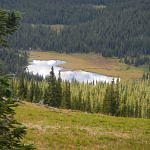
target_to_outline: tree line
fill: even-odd
[[[21,99],[26,100],[31,102],[40,103],[53,107],[84,111],[92,113],[102,113],[115,116],[133,117],[146,118],[150,118],[150,92],[149,90],[150,86],[149,73],[143,75],[143,79],[141,79],[134,81],[131,80],[127,81],[119,81],[119,80],[115,83],[113,79],[111,83],[103,83],[98,81],[96,85],[93,83],[88,84],[86,83],[80,83],[76,81],[69,82],[67,81],[62,81],[60,73],[58,78],[55,76],[53,68],[51,69],[50,74],[47,78],[42,80],[38,80],[32,79],[28,80],[30,74],[26,73],[22,73],[21,77],[18,79],[12,79],[12,87],[17,96]]]

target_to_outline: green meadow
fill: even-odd
[[[37,149],[41,150],[56,149],[87,149],[91,150],[104,149],[110,149],[127,150],[131,149],[136,150],[148,150],[150,146],[150,119],[144,119],[128,118],[108,116],[101,114],[91,114],[85,113],[78,111],[74,111],[62,109],[50,108],[45,107],[39,104],[34,104],[26,102],[23,102],[20,106],[16,108],[16,119],[29,129],[27,129],[27,134],[24,140],[25,143],[33,143]]]

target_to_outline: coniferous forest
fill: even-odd
[[[80,83],[76,81],[72,81],[71,83],[67,81],[62,81],[60,74],[57,80],[52,67],[52,69],[49,76],[45,80],[41,77],[37,75],[37,77],[27,73],[21,73],[19,80],[14,78],[12,81],[12,87],[16,96],[23,100],[28,100],[26,101],[44,104],[52,107],[69,109],[85,111],[91,113],[102,113],[115,116],[134,117],[150,118],[150,90],[149,92],[150,86],[150,73],[144,74],[142,79],[135,81],[127,81],[119,82],[119,78],[116,83],[112,80],[111,84],[99,82],[95,83]]]
[[[124,63],[138,65],[149,64],[150,59],[149,56],[149,18],[150,17],[149,10],[150,4],[148,0],[140,1],[142,0],[119,1],[103,0],[99,1],[83,0],[76,1],[68,0],[61,1],[45,0],[41,5],[40,1],[27,1],[15,0],[12,2],[5,0],[0,1],[1,7],[10,10],[18,10],[22,15],[22,25],[15,35],[11,36],[7,39],[11,48],[1,48],[0,52],[1,66],[1,71],[4,73],[12,73],[18,75],[12,79],[11,84],[15,96],[31,102],[42,103],[53,107],[73,109],[85,111],[93,113],[98,112],[118,116],[138,117],[149,118],[150,116],[150,110],[149,73],[144,73],[142,79],[135,81],[123,81],[109,84],[105,83],[96,83],[91,84],[79,83],[76,81],[71,82],[61,80],[61,73],[58,79],[56,79],[53,69],[51,71],[49,77],[45,79],[41,76],[37,75],[35,76],[25,72],[28,61],[28,54],[25,50],[39,49],[44,50],[55,50],[58,52],[74,53],[79,52],[84,53],[93,52],[101,54],[106,57],[110,57],[115,56],[120,58]],[[51,27],[51,25],[64,25],[58,32],[54,31]]]
[[[27,64],[28,58],[28,54],[24,52],[14,51],[16,53],[12,53],[13,51],[9,51],[5,50],[1,55],[1,59],[5,67],[1,68],[3,73],[13,73],[17,75],[12,78],[10,84],[14,94],[13,94],[18,100],[18,96],[22,100],[26,100],[30,102],[44,104],[53,107],[70,109],[77,110],[85,111],[91,113],[102,113],[117,116],[131,117],[135,117],[150,118],[150,90],[149,92],[150,86],[150,73],[144,73],[142,79],[135,80],[123,81],[119,82],[119,78],[116,84],[113,80],[111,83],[112,84],[100,82],[94,83],[80,83],[74,80],[71,83],[67,81],[62,81],[60,72],[58,79],[55,75],[53,67],[49,76],[45,79],[41,76],[37,75],[33,75],[30,73],[25,72],[25,67]]]
[[[150,57],[149,59],[150,51],[150,28],[149,30],[150,22],[150,15],[149,11],[150,5],[150,0],[120,0],[122,1],[114,0],[62,0],[64,1],[56,0],[44,0],[41,4],[40,0],[23,1],[21,0],[13,0],[13,2],[8,0],[0,0],[0,7],[10,10],[17,10],[21,12],[23,17],[22,21],[23,23],[21,29],[11,38],[10,43],[13,48],[29,50],[30,49],[38,49],[45,50],[49,51],[54,50],[58,52],[75,53],[80,52],[84,53],[93,52],[101,54],[106,57],[111,57],[115,56],[121,58],[124,62],[129,64],[133,64],[137,66],[150,63]],[[62,26],[57,33],[51,26],[51,25],[62,25]]]
[[[31,150],[37,147],[40,149],[66,149],[82,149],[81,144],[86,149],[90,149],[90,145],[94,149],[99,149],[98,146],[104,144],[104,149],[110,146],[115,145],[119,149],[132,149],[149,148],[149,139],[150,99],[150,0],[0,0],[0,150]],[[77,53],[80,55],[83,53],[97,54],[99,59],[105,58],[106,65],[112,57],[111,62],[118,65],[113,71],[118,70],[123,72],[129,69],[139,73],[143,72],[142,78],[127,79],[117,78],[108,83],[98,81],[88,82],[80,82],[75,79],[71,81],[63,80],[60,70],[57,76],[55,73],[55,66],[49,70],[49,76],[43,77],[42,75],[31,73],[27,67],[32,59],[30,56],[30,51],[54,51],[60,53]],[[65,141],[65,137],[71,139],[70,141]],[[34,117],[38,114],[38,121]],[[93,139],[97,141],[95,147]],[[88,63],[84,66],[91,67]],[[70,147],[67,143],[72,142]],[[74,148],[72,143],[76,143]],[[111,69],[108,66],[107,71]],[[119,66],[123,66],[124,70]],[[21,113],[18,113],[21,108]],[[82,142],[82,135],[84,138]]]

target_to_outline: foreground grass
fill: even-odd
[[[96,114],[88,114],[76,111],[65,110],[61,110],[52,108],[48,108],[35,104],[28,103],[24,101],[16,110],[16,119],[23,124],[28,127],[28,132],[24,140],[27,143],[32,143],[36,145],[37,149],[41,150],[60,149],[87,149],[91,150],[100,149],[110,149],[127,150],[131,149],[144,150],[148,150],[150,146],[150,120],[146,119],[121,118],[114,117]]]
[[[66,64],[60,65],[63,67],[70,70],[83,70],[98,73],[110,76],[119,77],[123,79],[133,79],[140,78],[143,74],[143,69],[127,65],[119,62],[119,59],[107,58],[94,54],[61,54],[53,52],[38,52],[32,51],[30,54],[30,60],[36,59],[39,60],[46,60],[57,59],[62,60],[67,62]]]

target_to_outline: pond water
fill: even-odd
[[[39,60],[33,60],[28,66],[28,71],[33,73],[34,75],[38,74],[43,76],[44,78],[48,75],[49,75],[52,65],[54,67],[54,71],[57,78],[58,76],[59,71],[61,71],[61,76],[62,80],[66,80],[71,81],[75,79],[76,80],[80,82],[86,82],[90,83],[94,81],[104,82],[108,82],[108,83],[112,81],[113,77],[111,77],[95,73],[79,70],[76,71],[66,70],[63,68],[58,66],[60,65],[68,62],[57,60],[51,60],[47,61]],[[114,78],[115,81],[118,78]]]

